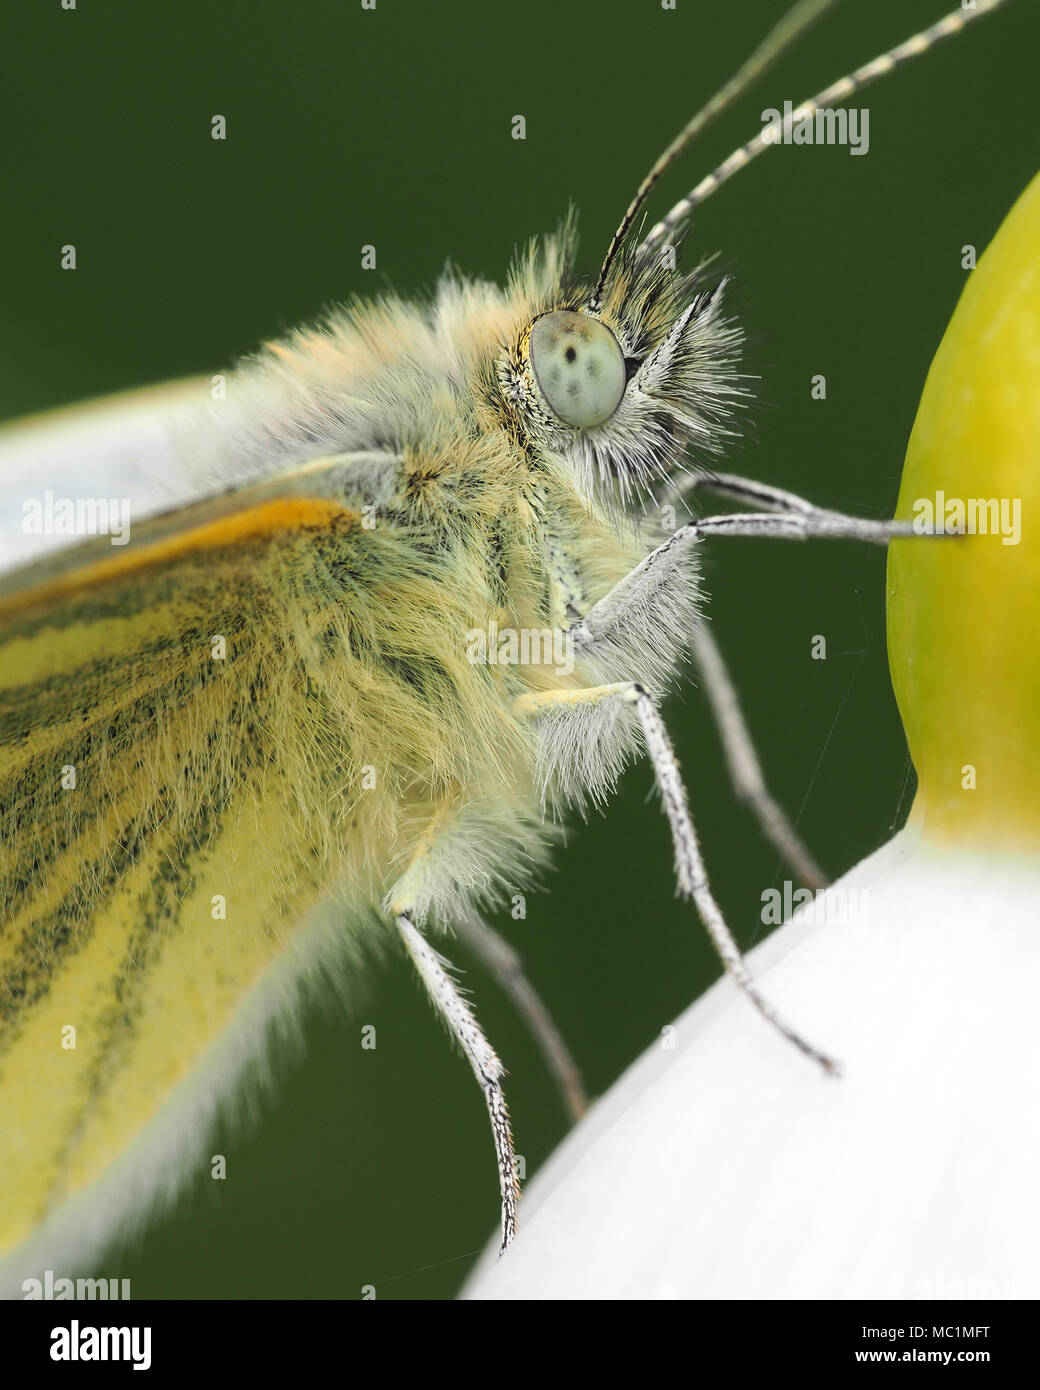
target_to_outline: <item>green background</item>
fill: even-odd
[[[6,45],[0,414],[4,418],[186,373],[215,371],[336,299],[390,285],[405,294],[432,282],[448,257],[468,272],[500,278],[517,243],[553,227],[573,200],[592,268],[648,163],[780,13],[776,0],[680,0],[670,13],[655,0],[383,1],[370,13],[358,3],[92,4],[65,13],[51,0],[21,7]],[[732,273],[760,395],[729,466],[864,516],[890,515],[923,377],[962,287],[961,245],[984,246],[1040,162],[1033,101],[1040,7],[1024,0],[869,91],[871,153],[792,147],[771,151],[698,212],[692,247],[720,251]],[[308,1016],[306,1057],[286,1062],[255,1123],[224,1121],[211,1149],[229,1156],[225,1183],[200,1174],[174,1212],[85,1272],[131,1278],[134,1297],[355,1297],[370,1283],[381,1298],[452,1296],[496,1222],[496,1183],[482,1100],[402,960],[392,955],[368,979],[352,1017],[331,1005]],[[830,873],[841,872],[883,842],[907,812],[913,784],[884,655],[883,554],[850,546],[738,541],[703,554],[716,633],[737,678],[771,784]],[[524,921],[501,920],[581,1063],[592,1091],[600,1093],[719,972],[693,911],[674,901],[669,837],[639,766],[605,816],[575,830]],[[652,206],[658,213],[760,126],[761,109],[800,98],[942,14],[943,0],[850,0],[686,156]],[[717,893],[745,947],[758,940],[761,891],[786,877],[749,816],[732,800],[702,696],[690,687],[668,709]],[[468,973],[485,1027],[512,1072],[508,1090],[518,1144],[531,1175],[564,1134],[567,1123],[535,1048],[497,988],[475,967]],[[78,270],[60,273],[58,247],[77,244]],[[377,245],[379,272],[360,271],[361,244]],[[210,116],[228,116],[227,142],[210,140]],[[811,402],[809,380],[825,372],[829,399]],[[810,660],[810,638],[827,635],[828,660]],[[509,138],[513,114],[527,116],[527,142]],[[363,1023],[377,1026],[377,1051],[361,1051]]]

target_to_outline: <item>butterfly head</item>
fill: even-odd
[[[549,243],[541,256],[529,255],[515,272],[539,307],[524,314],[506,356],[497,363],[498,385],[530,448],[560,455],[573,466],[584,486],[615,491],[623,501],[654,487],[682,469],[718,452],[732,437],[734,412],[748,392],[738,362],[742,334],[722,308],[723,281],[701,266],[689,273],[676,268],[676,247],[647,258],[634,249],[616,257],[599,292],[571,273],[574,237],[568,230],[558,243]]]

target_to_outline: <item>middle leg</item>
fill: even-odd
[[[711,890],[679,768],[669,736],[651,695],[637,682],[626,682],[577,690],[532,693],[518,698],[517,707],[521,713],[551,722],[566,720],[575,713],[593,721],[601,711],[607,718],[618,705],[635,712],[671,830],[680,895],[693,901],[725,968],[760,1014],[796,1047],[832,1075],[839,1071],[836,1063],[797,1032],[760,993]],[[579,726],[574,733],[581,746],[575,750],[577,761],[586,762],[595,743],[594,722]],[[564,746],[558,729],[543,732],[543,744],[558,752]],[[551,766],[543,769],[543,779],[549,779],[555,771]]]

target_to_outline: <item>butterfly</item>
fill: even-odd
[[[476,1072],[488,1104],[499,1172],[504,1245],[516,1230],[515,1166],[498,1062],[425,930],[447,922],[487,943],[478,912],[549,859],[545,809],[605,799],[627,759],[649,753],[668,812],[682,893],[695,899],[725,960],[759,1008],[825,1068],[831,1060],[775,1014],[748,978],[709,887],[658,699],[676,679],[680,656],[696,638],[699,669],[725,711],[727,683],[699,610],[697,543],[709,535],[850,536],[883,543],[899,529],[845,517],[716,468],[748,386],[739,369],[740,333],[710,266],[681,270],[682,230],[693,209],[765,146],[756,138],[640,240],[633,222],[662,167],[655,166],[594,276],[579,269],[572,226],[521,257],[506,288],[449,276],[429,302],[387,298],[290,337],[232,379],[229,396],[176,422],[170,472],[187,458],[193,500],[131,520],[125,548],[107,534],[12,573],[0,598],[5,892],[3,962],[4,1248],[17,1249],[39,1232],[73,1225],[87,1244],[111,1228],[113,1214],[156,1199],[155,1153],[166,1154],[170,1187],[197,1156],[206,1114],[249,1065],[264,1029],[292,1010],[293,989],[312,971],[351,971],[365,944],[397,932]],[[637,499],[680,483],[762,509],[700,520],[648,548],[632,524]],[[787,821],[761,788],[757,804],[773,836],[810,882],[818,873]],[[822,6],[797,6],[733,88],[764,66]],[[929,31],[934,40],[972,20],[968,11]],[[680,137],[684,145],[715,110],[711,105]]]

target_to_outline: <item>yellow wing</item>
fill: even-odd
[[[363,902],[385,863],[385,800],[362,794],[360,768],[384,752],[370,747],[373,710],[390,720],[408,692],[362,655],[372,638],[354,576],[361,568],[377,586],[393,545],[362,529],[357,514],[321,498],[285,497],[246,505],[225,499],[201,511],[148,523],[125,551],[94,543],[8,584],[0,609],[0,1256],[15,1248],[125,1155],[229,1023],[247,994],[294,950],[294,939],[327,892],[345,880]]]

